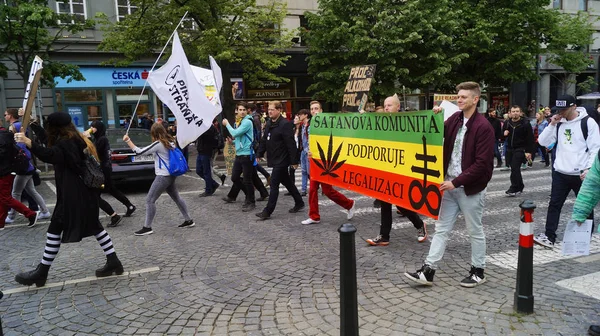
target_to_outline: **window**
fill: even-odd
[[[65,14],[74,16],[70,23],[80,22],[84,22],[87,18],[85,0],[64,0],[62,1],[56,1],[57,11],[58,14]]]
[[[552,3],[554,9],[562,9],[562,0],[553,0]]]
[[[300,30],[301,32],[306,31],[308,31],[308,22],[307,18],[303,15],[301,15],[299,16],[300,22]],[[300,41],[300,45],[302,46],[306,46],[306,39],[301,37]]]
[[[131,5],[130,1],[128,0],[116,0],[117,18],[118,22],[119,21],[123,20],[126,16],[134,13],[139,8],[135,5]]]
[[[586,11],[588,10],[587,6],[588,8],[587,0],[578,0],[578,10],[582,11]]]

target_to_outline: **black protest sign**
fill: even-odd
[[[364,65],[351,68],[349,78],[344,91],[342,106],[342,112],[359,112],[364,109],[367,101],[371,83],[374,76],[376,65],[372,64],[373,65]]]

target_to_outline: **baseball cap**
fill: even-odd
[[[555,107],[552,109],[555,109],[559,111],[573,106],[576,105],[576,101],[574,97],[570,95],[562,95],[558,97],[557,98],[555,102]]]

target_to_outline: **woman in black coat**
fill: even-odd
[[[110,237],[99,222],[99,192],[86,186],[80,176],[85,168],[86,155],[83,151],[87,148],[90,153],[97,154],[93,145],[88,146],[82,136],[71,122],[70,114],[55,112],[48,116],[48,147],[44,147],[34,143],[22,133],[15,134],[15,140],[26,144],[40,160],[54,165],[57,196],[56,204],[50,224],[47,231],[47,240],[42,260],[35,270],[17,274],[15,279],[18,283],[29,286],[35,283],[39,287],[45,285],[49,269],[58,252],[61,243],[80,242],[84,237],[95,236],[104,252],[107,258],[106,264],[95,272],[97,277],[103,277],[115,274],[119,275],[124,272],[123,267],[116,254]]]
[[[124,194],[114,187],[112,180],[112,168],[110,158],[110,146],[108,138],[106,136],[106,127],[101,121],[97,120],[90,125],[90,132],[93,136],[94,142],[98,155],[101,167],[104,174],[104,178],[105,182],[103,192],[108,193],[124,205],[125,205],[127,209],[124,217],[130,217],[136,209],[136,208]],[[107,227],[116,227],[122,218],[112,207],[109,203],[100,197],[99,201],[99,205],[102,210],[111,217],[111,222]]]

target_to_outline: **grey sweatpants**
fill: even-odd
[[[175,185],[176,176],[163,176],[157,175],[154,180],[146,197],[146,218],[144,227],[148,228],[152,228],[152,223],[156,213],[156,201],[165,190],[171,198],[176,204],[186,221],[191,219],[188,213],[186,204],[180,196]]]
[[[13,184],[12,197],[21,202],[21,195],[24,190],[37,202],[42,212],[43,213],[47,213],[48,209],[43,198],[37,191],[34,185],[32,175],[16,175]],[[9,210],[9,218],[14,219],[15,213],[14,209]]]

